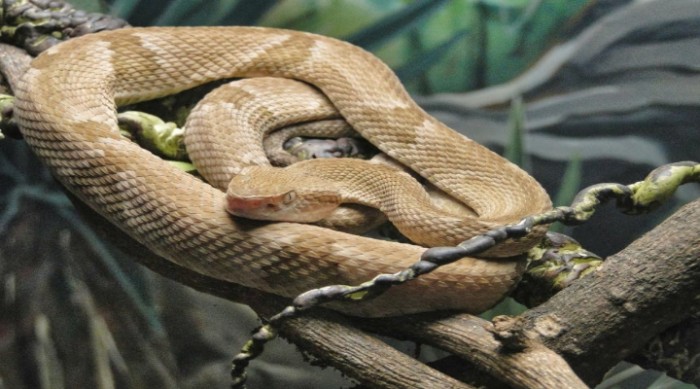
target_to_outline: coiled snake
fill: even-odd
[[[477,215],[487,215],[495,223],[506,223],[550,208],[550,200],[535,179],[483,147],[452,131],[417,107],[391,71],[375,57],[347,43],[307,33],[252,27],[136,28],[94,34],[60,44],[35,59],[16,92],[16,115],[25,139],[63,185],[107,219],[158,254],[179,265],[208,276],[287,297],[327,284],[357,284],[381,273],[394,273],[417,260],[425,247],[375,240],[304,224],[258,222],[229,216],[224,209],[224,192],[178,170],[119,135],[115,106],[160,97],[223,78],[269,76],[298,79],[321,90],[350,124],[390,156],[417,171],[447,193],[464,200]],[[369,303],[338,307],[348,313],[371,316],[384,316],[441,309],[480,312],[500,300],[519,278],[524,265],[519,260],[466,258],[392,290]],[[429,149],[432,156],[415,159],[414,153]],[[538,236],[530,236],[516,252],[534,243]]]

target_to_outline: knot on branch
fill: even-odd
[[[499,340],[502,346],[501,351],[507,353],[520,352],[527,348],[531,340],[531,337],[528,333],[525,326],[526,322],[523,318],[502,315],[494,317],[492,321],[493,326],[490,330],[494,335],[497,340]]]

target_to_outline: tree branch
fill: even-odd
[[[638,351],[657,334],[689,317],[694,312],[698,311],[700,283],[700,198],[684,206],[664,222],[620,252],[608,258],[597,273],[581,280],[540,306],[525,312],[520,320],[513,322],[510,331],[517,331],[539,339],[550,348],[563,356],[586,383],[593,384],[599,382],[610,367]]]
[[[454,354],[468,362],[468,365],[485,372],[489,372],[493,377],[510,387],[517,388],[549,387],[570,388],[586,387],[561,357],[537,342],[530,342],[520,350],[509,350],[493,335],[493,323],[468,314],[459,314],[453,316],[436,320],[434,315],[415,315],[409,318],[394,318],[356,322],[359,326],[392,336],[399,336],[437,347]]]
[[[658,334],[680,321],[697,322],[691,315],[699,311],[697,292],[700,286],[700,199],[682,208],[663,223],[617,254],[608,258],[599,272],[576,283],[541,306],[526,312],[519,318],[501,323],[495,331],[520,333],[520,338],[540,340],[550,349],[562,355],[588,384],[597,383],[606,371],[620,361],[633,354]],[[439,347],[456,354],[480,367],[496,372],[513,387],[523,387],[518,384],[522,378],[509,377],[530,374],[528,364],[533,362],[522,355],[506,356],[499,354],[500,344],[488,330],[492,328],[490,323],[465,314],[435,321],[420,315],[410,318],[356,322],[359,326],[383,333],[391,333]],[[672,365],[674,376],[697,384],[697,370],[692,370],[693,353],[686,363],[670,363],[673,357],[665,357],[666,366]],[[656,348],[668,349],[673,340],[655,339]],[[692,334],[694,326],[680,333]],[[533,379],[543,379],[539,373]],[[665,365],[654,364],[658,368]]]

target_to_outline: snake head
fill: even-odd
[[[244,169],[230,181],[226,194],[226,211],[232,215],[259,220],[310,223],[316,222],[329,216],[338,206],[340,202],[339,196],[334,192],[319,190],[303,191],[298,188],[304,188],[304,183],[294,179],[288,179],[286,175],[277,174],[284,169],[266,166],[252,166]]]

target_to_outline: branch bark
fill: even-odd
[[[682,208],[664,222],[617,254],[608,258],[599,272],[578,282],[539,307],[527,311],[521,317],[500,323],[494,330],[490,323],[464,314],[436,321],[420,316],[408,320],[384,319],[380,323],[358,324],[379,332],[403,336],[442,348],[500,375],[513,387],[521,387],[518,383],[531,373],[528,364],[537,364],[536,357],[527,359],[527,351],[513,356],[499,353],[501,345],[487,328],[500,333],[506,332],[519,334],[519,342],[524,338],[542,344],[561,355],[588,385],[598,384],[605,372],[617,363],[628,357],[646,362],[646,366],[669,372],[674,377],[698,384],[698,375],[693,363],[698,352],[691,347],[676,355],[671,355],[666,351],[663,358],[649,358],[648,353],[635,356],[636,352],[653,340],[650,347],[659,350],[669,350],[677,339],[690,338],[697,332],[697,313],[700,308],[700,232],[700,199]],[[663,331],[680,322],[691,326],[671,329],[666,336]],[[533,379],[543,379],[538,373]],[[547,363],[558,363],[554,358]],[[536,345],[534,353],[540,351]]]
[[[525,312],[510,330],[516,330],[542,341],[546,346],[562,355],[586,383],[593,384],[599,382],[610,367],[638,351],[655,336],[670,327],[690,317],[693,312],[697,312],[700,300],[700,198],[684,206],[664,222],[620,252],[608,258],[603,266],[596,274],[581,280],[540,306]]]
[[[415,315],[408,320],[404,318],[391,318],[357,324],[365,328],[388,335],[399,336],[437,347],[454,354],[465,361],[464,363],[483,372],[488,372],[497,380],[509,387],[523,389],[537,387],[579,388],[586,387],[571,369],[564,359],[552,351],[536,342],[530,342],[515,350],[509,350],[494,334],[493,323],[467,314],[459,314],[437,320],[433,315]]]

